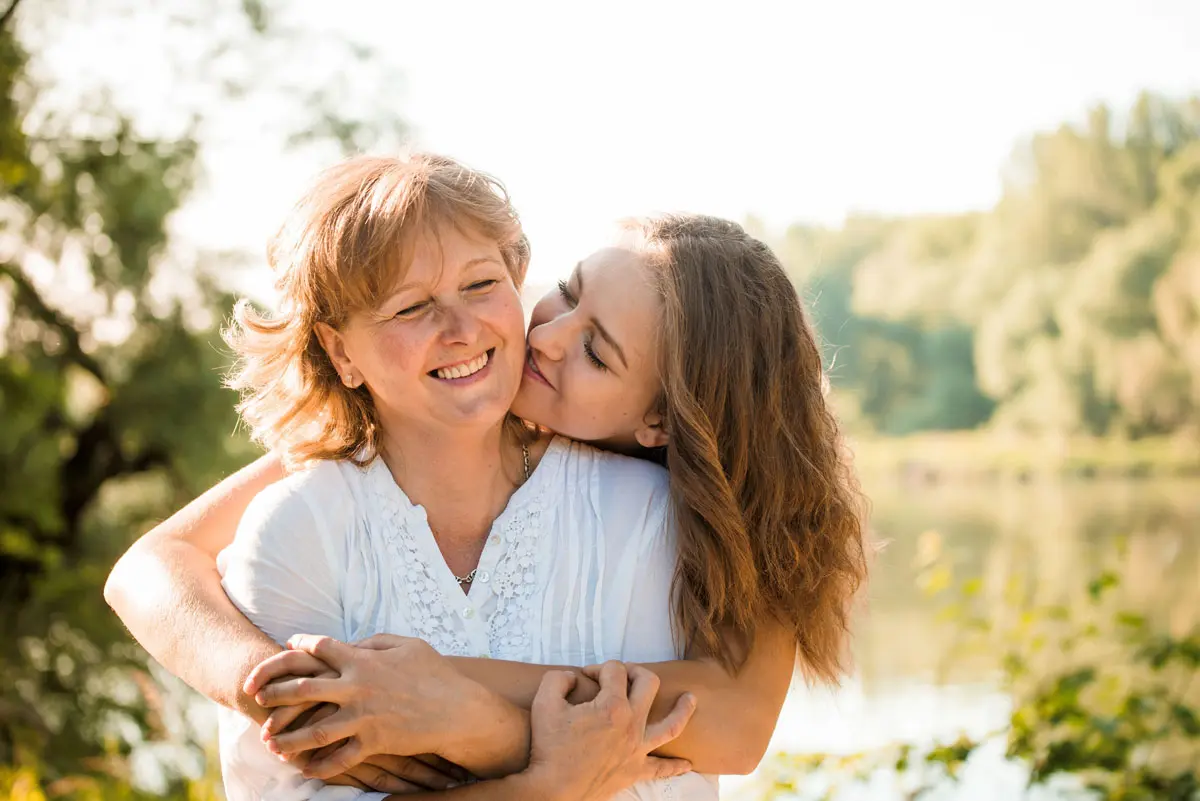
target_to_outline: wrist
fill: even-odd
[[[530,766],[523,771],[499,780],[508,783],[515,793],[512,797],[537,801],[579,801],[572,796],[566,784],[549,769],[544,766]]]
[[[459,730],[442,739],[445,745],[434,752],[450,761],[470,768],[482,778],[516,775],[528,767],[531,735],[529,713],[480,684],[467,679],[455,703],[455,708],[461,710]]]

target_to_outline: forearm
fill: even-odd
[[[473,694],[468,695],[458,709],[447,710],[447,715],[456,722],[442,747],[436,749],[439,755],[482,778],[497,778],[517,774],[525,769],[529,762],[531,733],[529,711],[510,702],[479,684]]]
[[[697,772],[716,774],[747,774],[754,770],[768,747],[787,689],[787,684],[774,693],[766,692],[762,686],[753,686],[732,676],[718,664],[696,659],[644,664],[660,678],[660,687],[651,709],[650,720],[661,720],[685,691],[696,696],[696,711],[681,735],[655,752],[659,756],[686,758]]]
[[[252,499],[266,487],[286,475],[278,458],[268,454],[228,477],[141,537],[116,564],[104,588],[104,597],[136,639],[159,663],[210,699],[262,722],[267,714],[241,691],[242,680],[256,664],[281,649],[241,614],[223,592],[216,566],[216,555],[232,542],[238,523]]]
[[[567,801],[567,797],[556,793],[542,786],[526,773],[520,773],[509,776],[465,785],[448,790],[428,791],[419,793],[388,796],[388,801],[420,801],[424,799],[438,799],[438,801]]]
[[[661,720],[685,691],[697,696],[696,712],[682,734],[657,754],[688,759],[699,773],[742,774],[752,772],[765,753],[790,684],[794,663],[794,646],[786,633],[765,626],[758,643],[741,670],[734,676],[716,662],[701,659],[648,663],[644,666],[659,676],[660,686],[649,719]],[[545,672],[552,670],[574,670],[581,678],[569,700],[578,704],[593,699],[598,686],[573,667],[535,665],[505,661],[463,657],[452,659],[457,670],[517,706],[528,708]]]
[[[794,674],[796,653],[795,641],[791,630],[770,621],[760,626],[753,646],[738,671],[732,673],[715,660],[698,658],[647,664],[660,678],[660,688],[651,709],[651,720],[664,717],[682,693],[689,692],[697,697],[696,712],[680,736],[657,751],[657,755],[687,758],[698,772],[721,774],[747,774],[755,769],[767,749]]]
[[[104,592],[107,601],[145,650],[167,670],[216,703],[243,713],[261,724],[269,713],[242,692],[242,683],[254,666],[282,649],[235,608],[223,590],[213,560],[188,543],[176,542],[155,542],[152,547],[136,544],[115,566]]]
[[[598,684],[583,674],[579,668],[571,666],[552,666],[470,657],[450,657],[456,670],[521,709],[529,710],[546,671],[570,671],[576,673],[577,681],[568,698],[571,703],[576,704],[591,700],[598,693]]]

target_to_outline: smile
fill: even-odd
[[[494,352],[493,348],[468,361],[459,363],[429,371],[429,376],[444,380],[458,380],[472,376],[484,369],[489,363]]]
[[[525,374],[553,389],[553,386],[541,371],[537,364],[531,348],[527,349]]]

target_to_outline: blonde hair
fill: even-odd
[[[419,237],[444,226],[496,242],[516,286],[522,285],[529,260],[529,245],[503,185],[497,179],[439,155],[415,154],[402,158],[359,156],[324,171],[293,209],[269,245],[268,256],[282,300],[275,314],[258,312],[244,299],[238,302],[224,337],[238,357],[226,384],[243,394],[238,409],[256,441],[281,453],[290,466],[321,459],[343,459],[366,463],[378,453],[378,417],[366,386],[346,388],[315,334],[317,322],[339,329],[352,313],[372,309],[403,279]]]

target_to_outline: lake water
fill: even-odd
[[[1018,583],[1033,603],[1067,603],[1084,595],[1087,579],[1110,567],[1122,575],[1115,600],[1181,635],[1200,619],[1200,482],[1127,481],[1044,485],[870,486],[873,535],[886,543],[874,566],[867,611],[860,617],[856,637],[856,674],[836,691],[794,688],[782,715],[771,750],[849,754],[901,741],[914,743],[951,742],[962,732],[978,736],[1004,725],[1011,708],[1008,696],[998,690],[995,659],[977,655],[968,660],[955,656],[956,626],[937,619],[944,602],[922,591],[922,569],[934,555],[952,564],[956,581],[978,576],[982,581],[980,598],[990,615],[1002,616],[1011,608],[1008,593]],[[1024,775],[1019,768],[1004,763],[1000,745],[971,761],[960,785],[924,798],[978,801],[1062,797],[1046,792],[1023,795]],[[882,801],[902,798],[894,776],[877,776],[869,786],[849,787],[835,798]],[[723,779],[723,798],[759,800],[766,797],[754,777]]]

